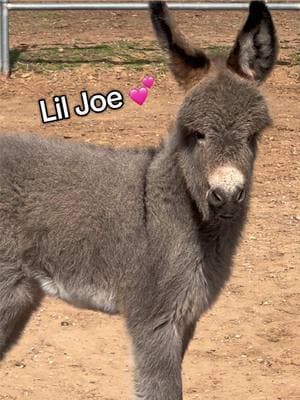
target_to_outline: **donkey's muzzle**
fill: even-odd
[[[226,192],[223,188],[219,187],[214,188],[209,190],[207,194],[207,199],[210,206],[216,209],[223,209],[230,208],[230,211],[234,211],[235,205],[239,205],[244,201],[245,197],[245,191],[244,187],[238,186],[234,191]]]
[[[217,215],[226,217],[233,216],[234,213],[239,210],[241,205],[245,199],[245,180],[244,176],[240,170],[234,166],[227,164],[229,165],[224,165],[217,168],[210,174],[208,181],[209,185],[209,189],[207,193],[207,200],[210,208],[214,210]]]

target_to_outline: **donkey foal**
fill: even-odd
[[[227,59],[210,59],[201,51],[189,46],[172,21],[164,1],[150,2],[151,19],[162,48],[168,53],[170,68],[180,85],[188,91],[177,117],[175,127],[159,149],[129,150],[116,150],[83,144],[76,144],[30,136],[2,135],[0,141],[0,352],[4,354],[15,341],[43,295],[56,296],[76,306],[124,315],[132,340],[136,365],[135,380],[135,398],[146,400],[182,400],[181,366],[183,357],[200,316],[216,299],[229,276],[232,259],[245,221],[258,136],[271,122],[265,102],[257,87],[268,75],[276,62],[277,42],[271,15],[263,2],[255,1],[251,3],[248,17]]]

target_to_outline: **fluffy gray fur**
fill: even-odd
[[[104,311],[111,314],[120,313],[124,316],[132,341],[136,367],[135,378],[135,399],[152,400],[182,400],[181,368],[182,360],[199,318],[215,301],[230,275],[231,263],[246,216],[258,134],[271,123],[266,104],[258,89],[255,81],[239,75],[240,69],[234,70],[234,63],[227,69],[226,62],[204,61],[202,52],[192,52],[192,57],[201,56],[199,64],[179,47],[169,45],[169,49],[176,52],[188,69],[194,68],[192,79],[204,69],[206,74],[188,92],[178,114],[175,127],[158,149],[118,150],[33,136],[0,135],[0,353],[4,355],[20,334],[29,317],[44,295],[52,295],[80,307]],[[209,178],[223,166],[232,166],[244,176],[243,188],[234,188],[234,193],[210,188]],[[168,12],[163,2],[152,2],[151,7],[152,20],[161,40],[172,40],[170,32],[164,37]],[[264,24],[264,38],[271,18],[263,5],[263,14],[268,16],[268,24]],[[264,70],[268,74],[275,63],[272,58],[267,69],[264,58]],[[275,32],[273,25],[270,34]]]

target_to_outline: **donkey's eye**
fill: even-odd
[[[205,134],[201,132],[196,132],[196,136],[197,140],[201,141],[205,140]]]

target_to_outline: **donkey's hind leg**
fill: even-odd
[[[34,281],[25,276],[21,269],[12,266],[4,265],[0,262],[0,362],[4,355],[17,340],[21,334],[33,311],[38,305],[41,298],[41,294]]]

